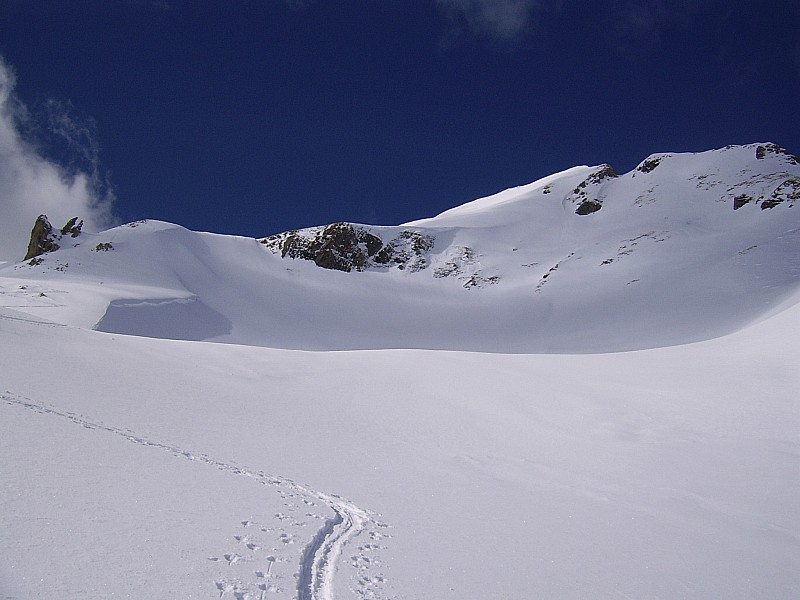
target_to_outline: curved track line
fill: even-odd
[[[304,550],[298,580],[298,600],[313,600],[322,586],[324,570],[330,542],[336,537],[337,529],[344,523],[344,519],[340,513],[336,512],[334,517],[327,520],[325,524],[312,539]]]
[[[314,537],[304,550],[298,582],[298,600],[333,600],[334,596],[333,584],[336,566],[344,546],[366,528],[366,524],[373,520],[368,512],[338,497],[317,493],[317,497],[334,511],[335,516],[327,521]]]
[[[286,487],[299,494],[315,498],[328,507],[334,514],[315,534],[302,553],[297,586],[297,600],[334,600],[333,585],[337,562],[345,545],[353,538],[364,531],[369,523],[382,528],[388,526],[376,520],[376,515],[337,496],[322,493],[283,477],[259,471],[255,472],[204,454],[196,454],[172,445],[153,441],[134,434],[128,430],[109,426],[69,412],[63,412],[6,391],[1,397],[9,404],[23,407],[40,413],[60,417],[86,428],[97,429],[118,435],[133,443],[160,449],[193,461],[199,461],[217,468],[254,479],[263,484]]]

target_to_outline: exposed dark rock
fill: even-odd
[[[49,222],[46,215],[39,215],[32,230],[27,252],[23,260],[28,260],[45,253],[57,250],[59,246],[57,242],[58,236]]]
[[[733,210],[737,210],[749,202],[753,201],[753,197],[747,194],[742,194],[735,197],[734,198]]]
[[[590,183],[599,183],[606,179],[613,178],[617,177],[617,174],[611,165],[605,164],[599,170],[592,174],[587,178],[586,182]]]
[[[475,253],[472,248],[464,246],[454,246],[448,253],[450,259],[434,270],[433,276],[436,278],[442,278],[461,275],[465,269],[471,266],[475,263]],[[511,250],[516,251],[516,249]]]
[[[615,170],[610,165],[606,164],[601,166],[598,170],[592,173],[575,188],[568,198],[579,206],[575,212],[579,215],[587,215],[602,209],[602,201],[598,195],[600,190],[596,187],[606,180],[617,177]]]
[[[463,287],[467,289],[481,288],[487,285],[494,285],[499,283],[501,277],[497,276],[484,277],[476,272],[464,280]]]
[[[584,200],[577,208],[575,212],[578,215],[587,215],[599,211],[603,205],[599,201],[593,200]]]
[[[419,270],[428,265],[423,255],[433,247],[433,239],[411,230],[404,230],[394,239],[385,245],[381,238],[371,233],[364,227],[341,222],[323,227],[295,230],[265,238],[260,242],[285,258],[302,259],[311,261],[323,268],[348,272],[354,270],[360,271],[371,266],[395,266],[399,269]]]
[[[27,252],[23,260],[27,260],[45,253],[58,250],[60,246],[59,242],[63,236],[69,235],[74,238],[79,236],[84,222],[75,217],[69,220],[60,231],[55,230],[50,223],[46,215],[41,214],[37,219],[32,230]]]
[[[97,245],[94,250],[95,252],[113,250],[113,247],[111,242],[104,242],[97,244]]]
[[[374,257],[374,263],[378,265],[394,265],[400,270],[418,271],[424,269],[427,265],[426,253],[433,248],[434,241],[433,237],[411,230],[402,230],[400,234],[385,245]]]
[[[757,159],[763,159],[770,154],[783,156],[792,164],[796,165],[800,164],[800,157],[792,155],[785,149],[775,144],[770,143],[770,144],[761,145],[757,146],[755,155]]]
[[[458,264],[452,261],[448,261],[438,268],[434,270],[433,276],[436,278],[443,278],[459,274],[460,273],[460,269]]]
[[[391,263],[394,256],[393,250],[391,246],[387,245],[382,248],[375,256],[374,261],[377,264],[383,265],[387,265]]]
[[[288,232],[281,246],[281,257],[308,259],[323,268],[349,272],[353,269],[362,270],[366,264],[368,258],[373,255],[383,247],[382,240],[362,229],[357,229],[349,223],[335,223],[325,227],[310,239],[302,235],[298,231]]]
[[[535,289],[534,292],[539,292],[547,281],[548,278],[555,272],[556,272],[559,266],[559,263],[557,263],[549,269],[547,273],[543,274],[540,280]],[[571,253],[567,258],[571,257],[575,253]]]
[[[64,236],[69,235],[74,238],[79,236],[83,225],[83,220],[79,220],[78,217],[74,217],[68,221],[61,230],[61,235]]]
[[[660,158],[649,158],[644,161],[637,167],[637,171],[644,173],[649,173],[653,171],[660,163],[662,159]]]
[[[800,178],[790,178],[781,183],[773,192],[770,198],[763,200],[760,206],[762,209],[773,208],[785,202],[791,207],[794,205],[794,202],[800,200]]]

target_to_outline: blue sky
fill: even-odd
[[[13,127],[29,152],[71,174],[86,173],[89,205],[99,205],[119,222],[151,217],[176,222],[192,229],[253,236],[340,220],[389,225],[433,215],[452,206],[580,164],[609,163],[624,173],[652,152],[703,150],[728,144],[773,141],[800,153],[800,7],[796,1],[518,0],[222,0],[4,0],[0,5],[0,52],[12,77]]]

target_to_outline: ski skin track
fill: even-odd
[[[340,513],[336,512],[334,517],[327,520],[325,524],[312,539],[304,550],[298,580],[298,600],[314,600],[319,595],[319,591],[324,583],[325,568],[330,545],[338,536],[334,535],[345,520]]]
[[[284,486],[295,492],[315,498],[327,506],[334,514],[315,534],[302,553],[297,586],[297,600],[334,600],[334,580],[337,562],[345,545],[353,538],[364,531],[370,522],[380,527],[387,527],[385,523],[376,521],[376,515],[337,496],[322,493],[283,477],[250,470],[201,454],[186,451],[174,446],[150,440],[123,429],[109,426],[69,412],[62,412],[6,390],[0,397],[9,405],[22,407],[32,411],[62,418],[89,429],[99,429],[123,437],[129,441],[140,445],[157,448],[192,461],[196,460],[223,470],[248,477],[266,485]]]
[[[371,516],[367,512],[338,497],[317,493],[317,497],[334,511],[335,516],[327,521],[304,550],[298,582],[298,600],[334,600],[333,584],[337,563],[342,550],[349,540],[363,531]]]

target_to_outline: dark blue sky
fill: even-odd
[[[120,221],[157,217],[192,229],[253,236],[339,220],[391,224],[432,215],[452,206],[580,164],[610,163],[620,172],[629,170],[651,152],[701,150],[732,144],[769,140],[800,153],[800,3],[793,1],[739,1],[405,0],[205,0],[4,0],[0,5],[0,53],[17,74],[16,95],[35,116],[55,97],[74,114],[95,120],[101,169],[109,176],[117,197],[114,210]]]

